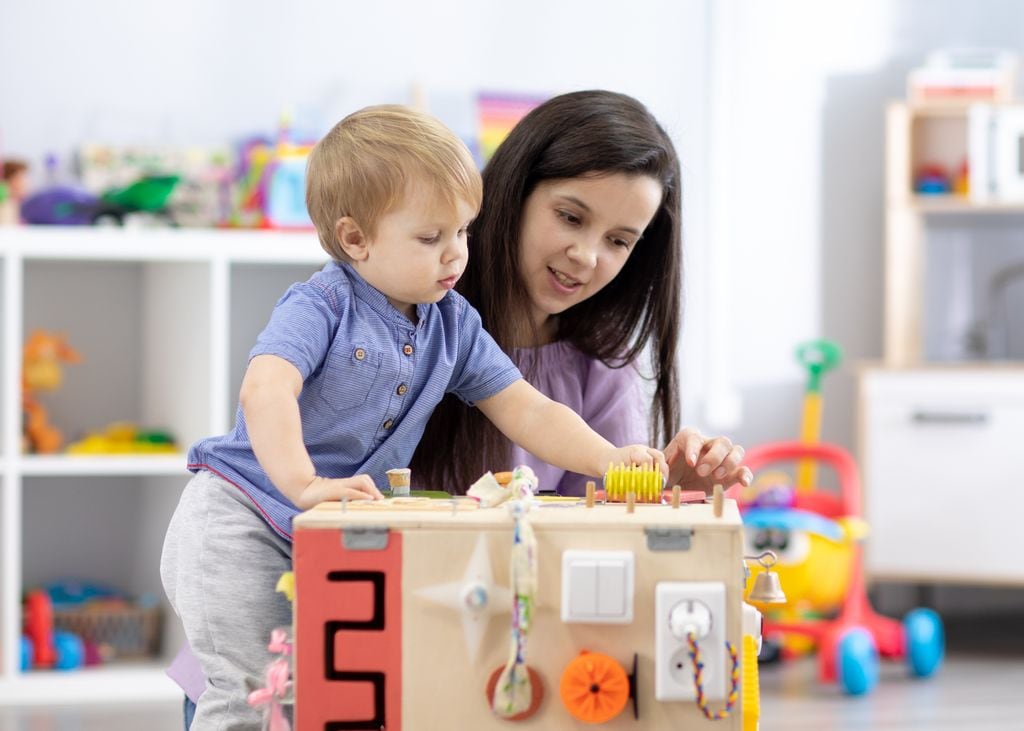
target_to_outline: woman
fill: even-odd
[[[557,96],[536,108],[515,127],[484,170],[484,203],[471,229],[469,262],[457,288],[479,311],[486,328],[541,392],[576,409],[591,427],[615,444],[647,443],[674,435],[664,451],[670,466],[670,484],[709,491],[714,482],[750,484],[751,472],[741,465],[743,450],[724,437],[706,438],[693,428],[679,430],[678,378],[675,360],[680,324],[681,260],[679,162],[670,139],[643,105],[629,96],[605,91],[584,91]],[[478,411],[449,396],[435,412],[410,466],[417,484],[462,493],[484,472],[526,463],[536,470],[541,488],[568,494],[582,494],[586,478],[545,465],[510,444]],[[203,675],[186,647],[170,674],[183,686],[201,692]],[[643,378],[637,365],[645,351],[650,353],[651,400],[649,425],[645,416]],[[185,729],[196,706],[185,698]]]
[[[541,392],[576,409],[590,426],[616,444],[672,438],[664,451],[671,466],[670,483],[708,491],[714,482],[748,484],[752,475],[741,463],[743,450],[723,437],[707,439],[694,429],[678,430],[679,406],[676,354],[680,324],[681,263],[680,176],[678,159],[670,139],[643,104],[626,95],[605,91],[585,91],[560,95],[540,105],[519,122],[484,169],[484,206],[471,228],[470,258],[457,289],[479,310],[485,327]],[[527,462],[537,472],[541,487],[565,494],[582,494],[586,478],[544,465],[513,446],[477,411],[448,396],[435,413],[410,467],[420,484],[461,493],[485,471]],[[649,352],[648,378],[653,386],[649,423],[644,425],[643,384],[637,363]]]

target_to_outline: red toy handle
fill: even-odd
[[[836,445],[824,443],[808,444],[797,441],[787,441],[762,445],[749,449],[744,459],[744,463],[753,473],[772,463],[811,458],[832,467],[838,476],[842,500],[848,515],[861,516],[861,486],[857,467],[855,462],[848,452]],[[738,497],[739,486],[730,489],[729,497]]]

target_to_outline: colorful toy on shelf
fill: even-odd
[[[21,207],[21,215],[26,223],[57,225],[123,225],[130,214],[145,213],[162,219],[173,225],[173,218],[167,205],[168,200],[181,180],[176,174],[155,176],[146,176],[126,186],[111,189],[98,196],[84,190],[67,186],[50,187],[26,198]]]
[[[948,171],[944,166],[937,164],[929,164],[919,167],[914,176],[914,191],[919,194],[932,195],[949,194],[952,190],[952,179]]]
[[[742,505],[749,550],[760,551],[769,548],[778,554],[777,570],[789,601],[778,610],[765,608],[764,637],[794,636],[809,638],[817,648],[820,681],[837,682],[850,695],[869,693],[878,681],[879,657],[906,660],[913,675],[927,678],[939,669],[944,655],[944,634],[941,619],[933,610],[915,608],[901,622],[875,614],[868,601],[863,577],[860,540],[867,534],[861,516],[860,481],[854,461],[845,451],[834,445],[786,442],[750,449],[744,461],[754,471],[775,463],[811,459],[831,467],[839,479],[839,496],[827,491],[794,492],[791,507]],[[754,567],[751,577],[756,578],[762,569]]]
[[[22,657],[23,668],[71,670],[81,667],[85,659],[85,647],[81,638],[69,632],[54,629],[54,608],[49,594],[43,590],[37,589],[27,592],[24,608],[24,626],[25,630]],[[26,642],[30,649],[25,649]]]
[[[305,203],[305,166],[314,142],[295,142],[288,115],[282,115],[276,142],[271,142],[260,137],[242,144],[239,156],[239,170],[237,176],[237,204],[231,223],[236,226],[278,229],[308,229],[313,227]]]
[[[63,383],[63,364],[76,364],[82,361],[80,354],[68,344],[64,334],[41,330],[34,330],[24,346],[22,369],[22,404],[24,419],[23,451],[46,454],[59,452],[63,442],[62,432],[49,423],[47,410],[38,399],[39,392],[57,390]]]
[[[20,206],[29,193],[28,170],[28,164],[20,160],[8,159],[3,161],[2,168],[2,180],[0,180],[0,225],[12,225],[20,223]]]
[[[92,432],[82,439],[69,445],[66,450],[69,454],[86,455],[111,455],[138,454],[142,455],[159,454],[177,454],[177,448],[174,438],[167,432],[156,430],[141,430],[134,424],[127,422],[115,422],[100,432]]]

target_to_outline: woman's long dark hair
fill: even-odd
[[[664,187],[661,205],[619,274],[602,290],[558,315],[555,339],[568,341],[583,353],[616,368],[633,362],[649,343],[655,389],[651,413],[651,436],[658,446],[676,433],[679,421],[678,381],[675,360],[680,325],[681,275],[680,173],[678,159],[670,138],[642,104],[629,96],[607,91],[582,91],[554,97],[527,114],[499,147],[483,172],[484,199],[481,211],[471,228],[470,257],[457,289],[479,311],[485,328],[508,354],[531,333],[530,299],[518,269],[524,202],[540,182],[616,173],[652,177]],[[484,471],[511,469],[508,441],[481,413],[448,395],[433,414],[411,464],[415,484],[462,494]]]

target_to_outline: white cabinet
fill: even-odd
[[[194,440],[230,429],[246,356],[277,299],[291,283],[305,279],[327,260],[314,233],[171,230],[61,229],[41,228],[0,228],[0,384],[0,676],[0,702],[111,701],[181,696],[176,687],[162,675],[167,658],[139,667],[112,666],[68,672],[20,672],[21,594],[26,588],[65,576],[107,582],[134,595],[151,594],[163,601],[158,568],[164,530],[187,478],[184,452]],[[52,420],[70,440],[117,420],[172,432],[183,453],[156,457],[88,457],[22,455],[21,450],[21,348],[25,337],[34,328],[63,331],[84,361],[67,367],[61,389],[42,396]],[[173,654],[180,639],[167,604],[165,653]]]
[[[963,368],[899,369],[868,368],[861,374],[862,460],[866,489],[865,510],[871,533],[866,545],[866,568],[871,579],[1014,585],[1024,586],[1024,566],[1019,557],[1019,535],[1024,506],[1024,369]]]
[[[954,171],[968,153],[968,105],[917,105],[898,103],[889,106],[886,122],[885,363],[864,367],[859,374],[860,406],[859,443],[870,536],[865,547],[868,579],[933,583],[1024,585],[1024,570],[1015,555],[1014,541],[1024,510],[1024,374],[1021,268],[1024,256],[1020,233],[1024,220],[1024,204],[959,192],[924,194],[917,192],[920,175],[937,162]]]

